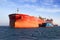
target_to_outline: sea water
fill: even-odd
[[[0,26],[0,40],[60,40],[60,27],[45,28],[43,27],[32,29],[34,28],[28,29],[17,29],[11,28],[8,26]]]

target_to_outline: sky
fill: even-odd
[[[36,17],[40,16],[44,18],[48,18],[51,19],[51,17],[54,21],[53,20],[54,24],[56,24],[60,25],[60,0],[0,0],[0,26],[3,25],[9,25],[9,16],[7,15],[14,13],[18,12],[16,11],[18,7],[19,9],[19,13],[26,14],[33,16],[37,16]]]

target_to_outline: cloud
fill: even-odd
[[[3,6],[7,7],[16,6],[16,4],[10,1],[6,0],[1,0],[0,3],[1,5],[0,6],[5,7]]]
[[[53,5],[53,0],[41,0],[41,4],[46,5]]]
[[[60,9],[56,9],[58,8],[58,5],[53,5],[53,2],[55,1],[51,0],[40,0],[42,5],[44,6],[47,5],[46,8],[34,5],[27,4],[21,5],[16,4],[11,0],[12,1],[6,0],[1,0],[0,2],[3,8],[5,5],[5,8],[13,8],[11,9],[16,8],[18,7],[22,9],[23,8],[27,9],[30,8],[31,10],[34,9],[34,11],[47,12],[59,12],[60,10]],[[37,0],[17,0],[20,2],[37,2]],[[50,5],[55,6],[53,8],[49,8],[48,4],[49,5]],[[50,7],[51,7],[52,6],[50,6]]]
[[[40,0],[40,2],[39,6],[47,8],[60,8],[60,0],[58,3],[57,1],[59,0]]]
[[[60,12],[60,9],[53,9],[41,8],[37,8],[36,11],[45,12],[55,13],[56,12]]]
[[[18,0],[21,2],[36,2],[38,0]]]
[[[18,1],[14,0],[8,0],[10,1],[20,5],[25,4],[32,4],[37,2],[37,0],[16,0]]]
[[[41,6],[41,7],[45,7],[45,8],[60,8],[59,5],[56,4],[55,3],[57,3],[57,2],[55,2],[54,0],[18,0],[16,1],[16,0],[9,0],[10,2],[14,3],[14,4],[22,6],[21,5],[26,5],[26,4],[29,4],[29,5]],[[55,3],[54,2],[55,2]]]

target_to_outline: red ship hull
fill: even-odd
[[[10,21],[9,25],[12,27],[17,28],[38,28],[40,23],[41,26],[43,22],[44,24],[44,20],[42,19],[36,18],[38,17],[31,16],[24,14],[10,14],[9,17]]]

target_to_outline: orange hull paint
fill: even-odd
[[[44,20],[38,18],[33,16],[31,16],[24,14],[11,14],[9,15],[10,23],[9,25],[12,27],[17,28],[38,28],[40,26],[38,25],[44,23]]]

